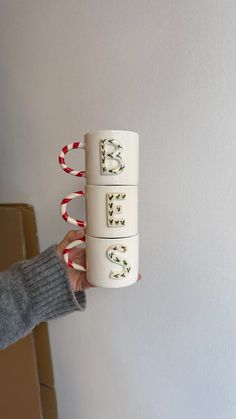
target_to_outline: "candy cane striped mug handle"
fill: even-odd
[[[85,192],[83,191],[78,191],[70,194],[64,198],[62,200],[60,206],[62,218],[67,222],[74,225],[81,227],[86,227],[86,221],[75,219],[68,215],[67,208],[68,203],[72,201],[75,198],[81,196],[85,196]]]
[[[62,149],[59,156],[59,163],[61,167],[66,173],[76,176],[80,177],[84,177],[86,176],[86,172],[84,170],[82,171],[77,171],[67,166],[65,162],[65,155],[71,150],[81,148],[81,149],[85,149],[85,146],[83,142],[81,142],[77,141],[77,142],[72,143],[65,146]]]
[[[74,262],[69,258],[69,254],[72,248],[76,247],[85,242],[85,237],[82,237],[81,239],[71,242],[63,251],[63,256],[65,261],[68,266],[80,271],[86,271],[86,270],[83,266],[78,264]]]

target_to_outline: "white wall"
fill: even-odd
[[[95,289],[87,291],[88,306],[85,312],[50,322],[50,330],[60,419],[235,419],[236,411],[236,215],[235,183],[236,179],[236,1],[199,0],[185,1],[160,0],[156,1],[60,0],[0,0],[0,73],[1,202],[25,201],[33,204],[36,210],[41,250],[61,239],[70,227],[60,219],[59,202],[64,195],[81,188],[81,181],[63,173],[56,162],[60,147],[91,130],[108,128],[137,130],[141,136],[141,152],[140,217],[142,282],[128,289],[113,290]],[[70,162],[83,168],[83,155],[70,156]],[[73,205],[72,214],[83,215],[83,210]]]

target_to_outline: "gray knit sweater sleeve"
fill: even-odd
[[[76,292],[72,290],[63,264],[57,255],[55,243],[37,256],[31,259],[20,261],[12,265],[10,269],[0,273],[0,350],[29,333],[37,323],[61,316],[76,310],[83,311],[86,307],[86,295],[84,291]]]

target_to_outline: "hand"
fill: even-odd
[[[80,271],[70,267],[65,263],[63,255],[63,250],[72,242],[76,240],[81,239],[85,234],[85,229],[81,229],[75,231],[73,230],[68,233],[62,241],[57,246],[57,253],[59,257],[64,263],[68,278],[72,287],[73,291],[81,291],[94,286],[88,282],[86,276],[86,272]],[[81,265],[85,267],[86,265],[85,248],[73,247],[70,252],[70,259]]]
[[[63,252],[66,246],[67,246],[72,242],[76,240],[80,239],[85,236],[85,232],[84,228],[79,230],[71,230],[65,237],[57,246],[57,253],[59,257],[65,265],[66,272],[72,288],[75,291],[79,291],[87,289],[95,286],[89,283],[86,277],[86,272],[80,271],[70,267],[64,262]],[[73,247],[70,252],[70,259],[83,266],[84,268],[86,265],[86,257],[85,248]],[[141,280],[141,276],[139,272],[137,280]]]

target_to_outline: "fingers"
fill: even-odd
[[[63,252],[65,248],[66,247],[72,242],[76,240],[81,239],[84,237],[85,233],[85,229],[80,229],[78,230],[72,230],[66,234],[66,235],[62,241],[57,245],[57,253],[60,258],[64,260],[63,257]]]
[[[75,262],[84,265],[85,263],[86,257],[86,253],[85,248],[74,247],[76,248],[72,248],[70,252],[70,259]]]
[[[78,230],[72,230],[69,232],[67,234],[63,240],[63,244],[65,247],[71,243],[72,242],[79,239],[83,238],[85,234],[85,230],[86,229],[82,228]]]
[[[83,278],[81,284],[81,289],[84,290],[89,289],[87,288],[95,287],[95,286],[88,282],[86,275],[86,273],[81,273],[83,274]]]
[[[92,287],[96,287],[95,286],[89,283],[87,279],[86,274],[85,272],[80,272],[75,274],[75,272],[71,271],[72,272],[68,274],[72,287],[74,291],[80,291],[85,290]]]

